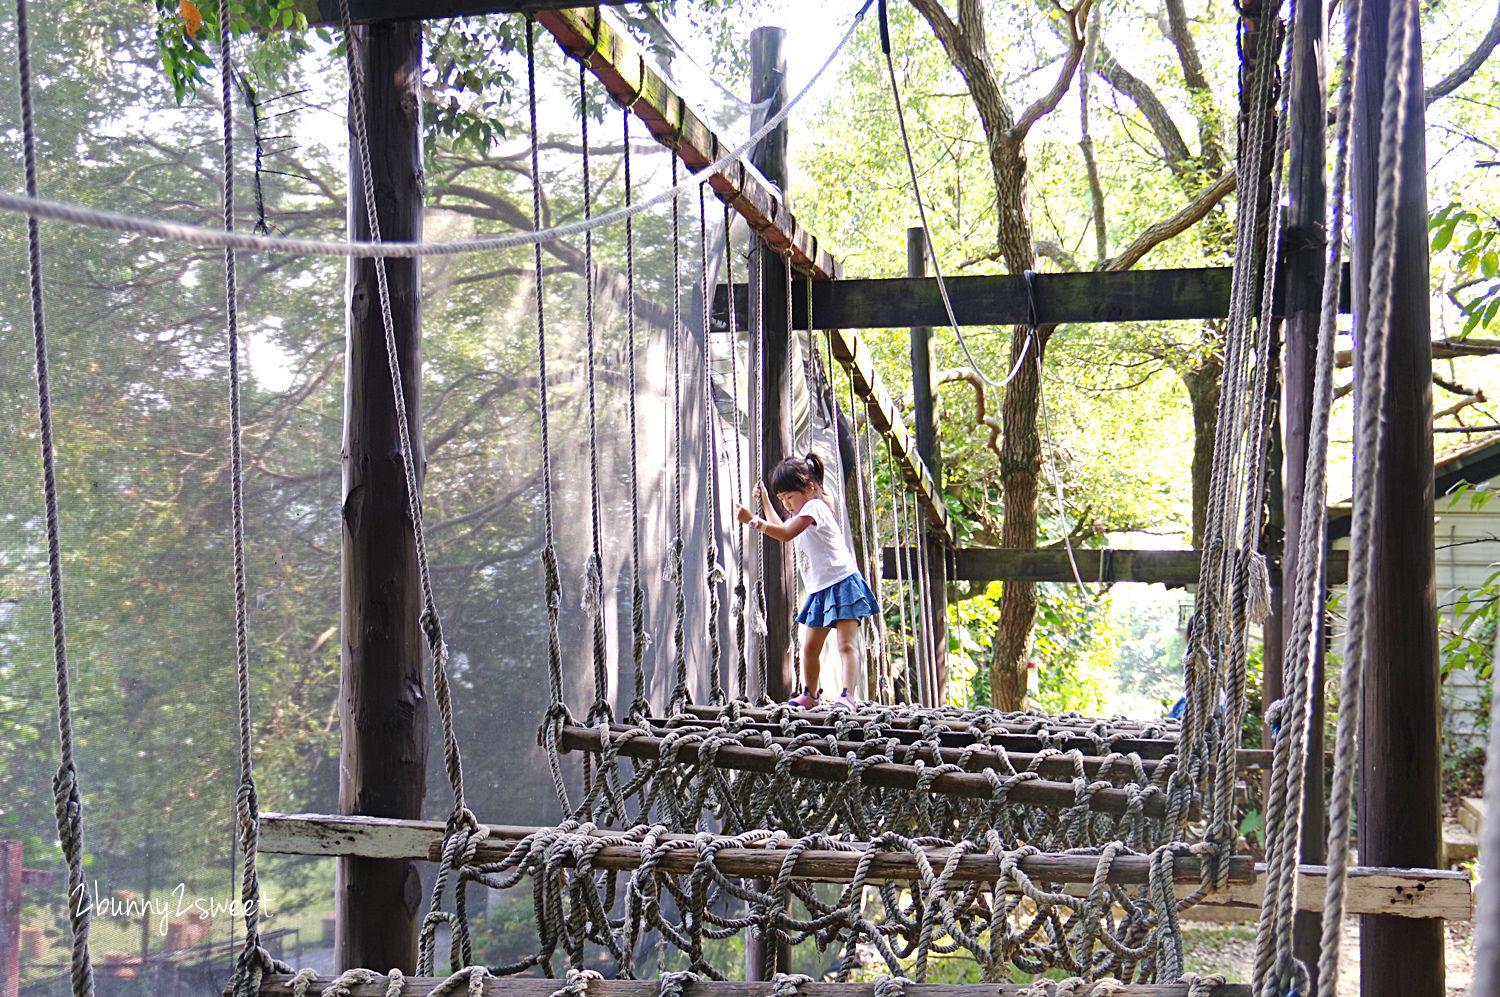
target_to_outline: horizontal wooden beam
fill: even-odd
[[[1035,318],[1040,325],[1113,322],[1216,319],[1228,316],[1231,267],[1036,274],[1034,278]],[[915,326],[948,327],[950,323],[934,277],[853,278],[812,286],[812,326],[818,328],[864,329]],[[1023,276],[988,275],[945,278],[944,282],[959,326],[1003,326],[1025,324],[1032,320],[1032,302]],[[713,314],[716,327],[727,330],[729,289],[723,284],[716,289]],[[807,288],[799,285],[793,295],[794,325],[808,329]],[[736,319],[744,328],[749,287],[735,284]],[[1342,310],[1348,311],[1348,284],[1346,275]]]
[[[904,984],[901,992],[907,997],[1035,997],[1039,992],[1050,996],[1058,985],[1045,980],[1040,984]],[[489,978],[483,983],[483,997],[553,997],[561,983],[556,979],[511,977]],[[682,997],[766,997],[770,983],[694,981],[681,984]],[[660,997],[661,984],[654,980],[589,980],[585,997]],[[811,982],[796,987],[797,997],[876,997],[875,983],[827,983]],[[1160,984],[1119,984],[1108,992],[1119,997],[1188,997],[1189,985],[1185,983]],[[444,983],[443,977],[404,977],[401,997],[426,997]],[[292,997],[292,976],[267,975],[259,991],[265,997]],[[355,985],[345,991],[352,997],[385,997],[387,984],[382,976],[377,981]],[[1213,989],[1214,997],[1251,997],[1252,987],[1240,984],[1223,984]],[[320,977],[312,983],[310,993],[321,993],[335,982],[333,977]]]
[[[597,729],[566,726],[558,733],[559,750],[601,753],[610,745],[621,756],[646,760],[660,760],[668,746],[664,738],[607,736]],[[1158,786],[1139,788],[1094,788],[1085,793],[1089,808],[1099,812],[1123,815],[1136,804],[1147,817],[1160,818],[1166,813],[1166,796]],[[1064,808],[1080,805],[1080,790],[1071,783],[1033,779],[1016,782],[1008,791],[1006,799],[1019,803]],[[767,774],[775,773],[779,758],[771,749],[725,744],[714,755],[714,765],[719,768]],[[933,777],[928,784],[932,793],[962,798],[986,800],[993,798],[995,789],[988,777],[981,773],[948,772]],[[861,782],[866,785],[896,789],[916,789],[925,774],[919,766],[877,762],[862,770]],[[800,778],[841,783],[849,778],[849,764],[844,758],[824,755],[801,755],[790,761],[790,773]],[[679,760],[684,764],[696,764],[698,751],[693,750]]]
[[[952,550],[948,563],[948,579],[981,582],[998,581],[1075,582],[1074,563],[1084,583],[1138,582],[1163,584],[1169,587],[1185,587],[1199,582],[1199,556],[1196,550],[1146,550],[1075,548],[1070,556],[1066,549],[966,548]],[[1347,576],[1348,552],[1336,550],[1327,552],[1328,584],[1343,584]],[[883,548],[882,573],[887,580],[897,578],[897,548]],[[902,548],[907,554],[899,577],[909,577],[914,565],[921,563],[911,548]]]
[[[441,861],[444,824],[434,821],[394,821],[377,818],[303,814],[266,814],[261,816],[261,850],[279,853],[388,858]],[[716,848],[715,864],[725,875],[737,878],[775,878],[800,839],[782,835],[754,848]],[[1097,855],[1067,853],[1041,853],[1022,857],[1018,868],[1033,879],[1050,884],[1091,884],[1098,867]],[[798,879],[836,883],[849,883],[860,865],[861,851],[808,848],[799,853],[792,871]],[[543,828],[491,824],[487,838],[478,845],[474,858],[479,863],[502,862],[521,840]],[[923,876],[917,860],[906,851],[878,851],[867,869],[870,880],[914,881]],[[695,834],[667,834],[659,840],[672,846],[656,866],[666,872],[691,873],[699,860]],[[1001,856],[978,852],[960,856],[951,878],[962,881],[992,881],[1001,878]],[[638,868],[643,855],[639,844],[609,845],[591,853],[595,868],[624,871]],[[1149,874],[1150,856],[1121,854],[1111,862],[1106,881],[1123,885],[1146,883]],[[1174,877],[1179,884],[1200,884],[1203,868],[1194,856],[1175,856]],[[1245,855],[1230,858],[1229,881],[1239,885],[1250,885],[1256,876],[1255,862]],[[930,846],[921,850],[930,867],[941,872],[954,850],[948,846]]]
[[[567,53],[585,64],[616,102],[630,109],[658,141],[674,151],[688,168],[695,172],[722,158],[736,147],[724,143],[692,108],[649,64],[635,43],[615,29],[596,7],[575,7],[571,9],[542,11],[536,21],[552,34]],[[743,156],[707,180],[717,195],[731,206],[771,246],[790,257],[793,267],[822,281],[842,277],[842,268],[817,242],[788,209],[783,196]]]
[[[1454,870],[1388,868],[1355,866],[1348,870],[1345,915],[1385,915],[1413,918],[1434,918],[1459,921],[1471,920],[1473,912],[1472,885],[1468,873]],[[1257,865],[1257,880],[1254,884],[1234,885],[1215,894],[1201,906],[1214,909],[1213,920],[1227,920],[1230,912],[1239,911],[1251,918],[1258,915],[1264,895],[1264,867]],[[1327,867],[1320,865],[1303,865],[1299,867],[1297,897],[1299,911],[1322,912],[1327,884]],[[1178,885],[1178,896],[1186,896],[1193,888]]]
[[[955,526],[930,471],[917,451],[915,437],[906,426],[900,410],[884,384],[865,345],[854,332],[834,329],[828,332],[830,351],[849,376],[856,392],[864,401],[871,424],[888,442],[893,456],[907,484],[912,488],[927,524],[950,548],[958,544]],[[801,284],[794,281],[794,288]]]
[[[369,24],[399,21],[431,20],[499,14],[532,14],[577,6],[577,0],[420,0],[349,0],[350,17],[354,24]],[[338,0],[297,0],[296,9],[304,15],[310,25],[339,26],[342,22]],[[600,0],[606,6],[620,6],[630,3],[645,3],[651,0]]]
[[[263,813],[260,818],[260,848],[264,852],[332,857],[345,856],[429,861],[441,843],[444,827],[441,822],[332,815]],[[1355,866],[1349,870],[1348,913],[1469,920],[1472,916],[1472,886],[1467,872],[1427,869],[1402,869]],[[1259,909],[1263,892],[1263,867],[1257,866],[1255,884],[1234,884],[1200,902],[1199,906],[1250,911]],[[1299,909],[1321,911],[1326,883],[1326,866],[1302,865],[1299,871]],[[515,841],[540,829],[531,826],[487,825],[490,839]],[[1037,869],[1036,879],[1047,879],[1040,866],[1028,866],[1023,859],[1022,870]],[[790,848],[795,839],[785,838],[776,848]],[[1185,883],[1178,888],[1182,895],[1192,892],[1193,887]],[[1230,870],[1234,876],[1244,875],[1237,865]]]

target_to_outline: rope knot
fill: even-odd
[[[905,987],[913,981],[904,976],[883,974],[875,978],[874,985],[874,997],[905,997]]]
[[[698,973],[691,971],[665,971],[659,974],[659,986],[658,997],[684,997],[684,988],[686,983],[693,982],[699,982],[703,979]]]
[[[580,602],[580,607],[587,616],[592,617],[598,612],[602,602],[602,568],[600,556],[596,551],[589,555],[586,565],[584,584]]]
[[[572,968],[566,972],[564,985],[553,993],[551,997],[587,997],[587,990],[590,981],[604,979],[599,972],[592,970]]]
[[[813,977],[804,974],[778,973],[774,975],[772,982],[773,986],[770,997],[798,997],[799,989],[802,985],[813,982]]]

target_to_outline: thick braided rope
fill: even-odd
[[[236,814],[242,859],[241,897],[244,921],[244,942],[230,989],[239,997],[252,997],[263,974],[289,968],[275,962],[260,944],[258,929],[260,892],[257,873],[258,835],[258,803],[253,771],[253,748],[250,689],[241,408],[236,258],[233,248],[225,247],[226,344],[229,382],[228,392],[234,601],[239,752],[239,778],[236,795]],[[233,52],[227,24],[221,13],[220,57],[222,142],[222,215],[225,231],[233,231],[235,206],[233,140]]]
[[[48,551],[48,572],[57,702],[59,766],[54,779],[54,809],[60,842],[68,868],[70,900],[84,896],[81,796],[73,753],[71,701],[67,657],[53,424],[52,420],[39,227],[35,217],[28,219],[28,274],[34,338],[39,429]],[[28,197],[36,199],[38,190],[27,1],[16,0],[16,23],[25,184]],[[71,901],[68,905],[71,941],[70,978],[74,997],[90,997],[95,992],[89,953],[90,904]]]
[[[673,519],[674,533],[667,553],[666,578],[675,586],[673,643],[676,681],[669,698],[669,712],[676,713],[691,701],[686,651],[686,610],[684,564],[684,545],[685,541],[683,469],[684,459],[684,415],[682,401],[682,343],[684,331],[681,310],[681,249],[680,198],[673,198],[672,205],[672,307],[670,349],[672,369],[672,431],[674,443],[673,470]],[[678,159],[672,159],[672,183],[677,184]]]
[[[546,348],[545,306],[541,246],[540,241],[534,245],[534,270],[536,306],[540,443],[542,461],[544,540],[542,557],[548,618],[548,673],[551,704],[542,731],[555,791],[563,813],[572,812],[558,754],[557,736],[568,715],[563,682],[559,625],[562,594],[555,541]],[[541,196],[534,42],[534,22],[528,20],[526,42],[529,120],[531,153],[533,226],[539,230],[541,222]]]
[[[422,623],[433,659],[433,692],[439,711],[443,733],[445,765],[453,794],[455,815],[466,808],[460,752],[453,729],[452,706],[446,667],[448,651],[433,593],[424,532],[420,490],[412,449],[412,438],[399,362],[385,258],[376,256],[374,266],[384,334],[385,351],[392,389],[406,491],[407,514],[411,522],[423,603]],[[372,243],[381,243],[380,229],[367,130],[364,66],[357,54],[347,0],[340,0],[340,15],[346,41],[345,45],[356,147],[360,159],[364,205]]]
[[[613,722],[613,713],[608,697],[608,654],[605,628],[602,568],[600,494],[598,451],[597,380],[594,290],[593,230],[585,230],[585,312],[591,547],[585,571],[583,607],[591,619],[594,686],[594,700],[586,716],[588,724]],[[578,67],[582,175],[583,185],[583,213],[585,221],[593,216],[593,198],[591,185],[587,69],[581,61]]]
[[[719,706],[727,701],[721,669],[720,611],[721,603],[720,587],[725,577],[724,567],[719,563],[718,530],[718,507],[716,498],[717,458],[716,415],[713,398],[712,357],[710,346],[710,302],[713,291],[709,266],[709,239],[707,226],[706,185],[698,187],[700,234],[700,241],[702,358],[700,375],[703,379],[705,526],[705,580],[709,600],[707,622],[710,651],[710,702]]]
[[[873,440],[869,417],[855,420],[854,433],[857,457],[861,458],[859,488],[861,515],[866,526],[867,561],[881,612],[875,615],[878,643],[877,664],[883,689],[877,700],[884,703],[895,703],[894,675],[890,649],[888,629],[884,612],[885,600],[879,524],[879,510],[873,493],[877,448]],[[848,379],[851,403],[851,418],[857,410],[852,374]],[[868,475],[862,456],[868,455]]]
[[[752,386],[752,405],[754,412],[751,429],[754,475],[756,482],[764,484],[766,479],[764,440],[766,417],[766,387],[765,284],[764,245],[758,240],[758,264],[751,269],[756,300],[753,308],[755,345],[757,368]],[[756,546],[756,566],[754,620],[754,630],[756,634],[757,672],[760,694],[763,701],[770,702],[768,650],[766,645],[767,627],[767,612],[765,576],[769,538],[762,533]]]
[[[728,296],[728,326],[730,338],[732,409],[734,421],[734,451],[733,456],[734,492],[736,496],[744,496],[740,454],[740,409],[737,320],[733,276],[734,249],[732,239],[732,212],[727,202],[724,207],[725,284],[730,290]],[[735,626],[737,681],[740,701],[750,702],[746,638],[747,616],[750,610],[747,581],[748,573],[745,554],[745,525],[734,519],[736,571],[733,611]]]
[[[634,229],[632,216],[626,216],[625,227],[627,348],[629,358],[627,378],[630,460],[631,573],[632,639],[631,650],[633,670],[634,697],[627,712],[632,720],[645,716],[651,708],[645,693],[644,652],[647,641],[645,622],[645,593],[641,579],[641,552],[639,494],[637,384]],[[623,146],[623,193],[625,205],[629,207],[632,200],[632,157],[630,143],[630,123],[632,114],[628,107],[621,111]]]
[[[1329,197],[1330,221],[1324,262],[1325,274],[1320,311],[1320,321],[1303,500],[1305,508],[1322,508],[1326,500],[1327,427],[1332,404],[1334,353],[1342,275],[1342,259],[1353,108],[1353,83],[1359,71],[1361,22],[1365,12],[1362,0],[1348,0],[1345,9],[1345,33],[1334,129],[1334,157]],[[1349,791],[1354,779],[1357,756],[1354,728],[1336,727],[1326,858],[1328,868],[1318,970],[1320,997],[1333,997],[1336,991],[1338,957],[1343,925],[1344,890],[1347,876],[1352,806]],[[1326,518],[1315,516],[1304,522],[1289,652],[1295,669],[1310,670],[1314,641],[1323,639],[1314,621],[1320,618],[1323,584],[1320,556],[1325,544]],[[1357,670],[1351,672],[1346,663],[1341,682],[1340,702],[1358,703],[1361,676]]]
[[[1368,293],[1369,313],[1356,356],[1357,397],[1355,434],[1356,462],[1350,551],[1348,623],[1341,680],[1341,702],[1360,703],[1374,553],[1372,541],[1378,484],[1382,472],[1383,408],[1390,315],[1393,293],[1392,272],[1397,249],[1397,204],[1402,166],[1402,142],[1408,93],[1421,82],[1411,76],[1418,15],[1416,3],[1399,1],[1391,5],[1379,145],[1378,177]],[[1343,910],[1360,710],[1341,710],[1336,733],[1334,778],[1330,806],[1329,871],[1324,912],[1324,950],[1319,964],[1332,963],[1319,982],[1321,996],[1336,993],[1337,961],[1329,957],[1330,950],[1336,954]],[[1333,836],[1342,829],[1345,839],[1335,842]]]

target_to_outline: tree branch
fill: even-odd
[[[1237,180],[1235,174],[1229,173],[1203,190],[1195,199],[1175,215],[1150,226],[1119,254],[1100,267],[1100,271],[1120,271],[1130,268],[1152,249],[1187,230],[1203,218],[1232,191],[1236,188]]]
[[[1424,99],[1427,106],[1452,93],[1470,79],[1482,66],[1500,42],[1500,6],[1497,11],[1488,31],[1468,57],[1447,76],[1424,91]]]
[[[1069,49],[1057,78],[1051,90],[1025,109],[1012,130],[1013,137],[1018,141],[1023,140],[1036,121],[1055,110],[1070,86],[1074,75],[1082,59],[1086,43],[1084,25],[1088,18],[1093,0],[1081,0],[1075,7],[1065,10],[1069,28]]]
[[[975,423],[989,428],[988,448],[999,458],[1001,453],[998,441],[1003,428],[1001,421],[994,416],[987,413],[985,384],[976,370],[966,367],[945,369],[938,371],[934,384],[938,387],[957,382],[968,383],[973,389],[975,397]]]
[[[1101,40],[1097,73],[1117,91],[1132,101],[1141,112],[1162,148],[1169,166],[1174,172],[1184,172],[1192,168],[1192,154],[1166,107],[1147,84],[1125,69]]]

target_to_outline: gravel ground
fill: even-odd
[[[1212,926],[1184,925],[1185,940],[1189,969],[1200,974],[1222,973],[1229,982],[1250,983],[1255,947],[1255,925]],[[1468,997],[1472,969],[1471,924],[1467,922],[1448,922],[1446,952],[1446,992],[1453,997]],[[1359,997],[1358,918],[1346,918],[1340,960],[1338,997]]]

